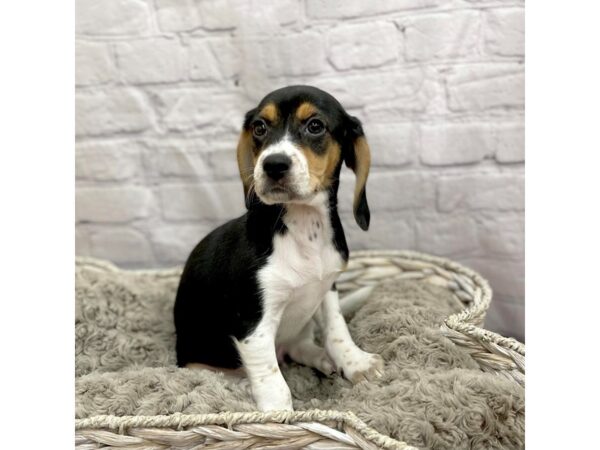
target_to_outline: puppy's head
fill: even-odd
[[[366,185],[370,164],[370,151],[359,120],[347,114],[338,101],[326,92],[310,86],[290,86],[272,92],[263,99],[258,106],[247,113],[245,119],[237,150],[237,158],[247,206],[251,204],[255,194],[264,204],[291,203],[309,203],[319,192],[328,190],[337,183],[342,161],[356,173],[356,183],[354,197],[354,213],[356,221],[363,230],[368,229],[370,217],[366,196]]]

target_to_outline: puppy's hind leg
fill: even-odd
[[[315,369],[326,375],[330,375],[335,372],[334,365],[324,348],[320,347],[315,343],[314,336],[314,323],[312,319],[303,329],[299,335],[297,340],[290,344],[286,345],[286,352],[293,361]]]

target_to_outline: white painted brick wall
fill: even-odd
[[[371,232],[363,233],[353,221],[351,210],[352,175],[344,171],[339,204],[351,249],[372,248],[414,249],[447,256],[471,265],[490,280],[496,294],[488,322],[491,328],[522,337],[524,284],[524,6],[521,0],[281,0],[76,0],[76,184],[76,247],[79,254],[108,258],[125,267],[152,267],[183,263],[193,245],[212,228],[244,211],[242,190],[235,161],[235,148],[243,114],[269,91],[288,84],[307,83],[321,87],[336,96],[350,112],[361,118],[373,151],[373,167],[368,189],[372,213]]]
[[[405,37],[406,61],[426,61],[476,57],[478,53],[481,23],[480,17],[481,13],[476,10],[457,10],[436,14],[418,15],[397,21],[403,28]]]
[[[354,24],[342,27],[334,27],[327,35],[328,58],[334,68],[341,71],[351,69],[357,69],[373,67],[380,67],[397,61],[402,47],[400,34],[393,23],[386,21],[374,21],[369,23]]]

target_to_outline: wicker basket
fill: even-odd
[[[178,413],[166,416],[97,416],[76,420],[76,448],[81,450],[107,447],[121,449],[282,449],[415,449],[407,444],[384,435],[369,427],[351,412],[311,410],[305,411],[264,413],[256,412],[185,415]],[[486,280],[471,270],[449,260],[408,251],[363,251],[353,253],[347,268],[336,283],[342,297],[342,312],[350,314],[366,302],[375,286],[380,282],[391,278],[402,279],[416,279],[449,289],[465,307],[462,311],[447,318],[441,326],[441,332],[454,343],[466,350],[479,365],[482,371],[490,372],[509,379],[524,386],[524,344],[481,328],[491,300],[491,290]],[[169,275],[178,275],[178,270],[173,270]]]

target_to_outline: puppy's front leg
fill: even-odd
[[[338,370],[343,370],[344,377],[354,383],[366,380],[370,380],[382,376],[384,363],[382,358],[378,355],[369,353],[362,350],[355,344],[351,337],[344,318],[340,310],[338,291],[330,290],[326,295],[323,303],[321,307],[321,313],[323,321],[322,326],[325,338],[325,347],[328,354],[336,365]]]
[[[242,362],[250,381],[253,395],[259,410],[263,411],[274,410],[293,410],[290,390],[279,368],[276,353],[275,338],[280,317],[264,317],[251,335],[236,343]]]

